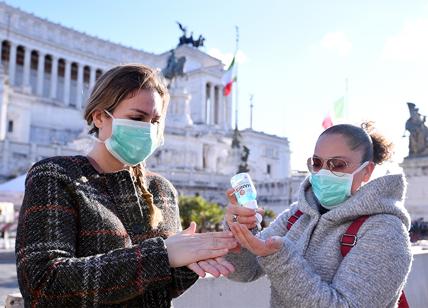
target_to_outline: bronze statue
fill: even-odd
[[[242,136],[238,129],[237,125],[235,123],[235,127],[233,135],[232,140],[231,148],[235,150],[238,155],[239,152],[240,157],[237,174],[238,173],[245,172],[249,172],[248,160],[250,152],[249,148],[242,144]]]
[[[231,147],[234,148],[238,148],[238,150],[241,146],[242,137],[237,127],[237,125],[235,125],[234,134],[233,134]]]
[[[410,114],[410,118],[406,122],[405,129],[410,132],[409,141],[409,157],[414,156],[428,156],[428,127],[425,126],[426,116],[422,116],[418,111],[414,103],[407,102]]]
[[[244,145],[243,146],[243,147],[241,155],[241,162],[238,168],[238,173],[245,172],[249,172],[248,159],[250,151],[249,148]]]
[[[204,46],[204,44],[205,38],[201,35],[200,34],[198,40],[194,41],[193,42],[193,46],[199,48],[197,47]]]
[[[187,37],[187,28],[177,21],[177,23],[180,29],[183,33],[181,37],[179,38],[179,42],[177,46],[178,47],[182,45],[186,45],[189,44],[197,48],[203,46],[204,46],[204,44],[205,38],[201,35],[198,36],[200,37],[196,40],[195,41],[193,37],[193,33],[192,31],[189,37]]]
[[[175,55],[175,51],[171,49],[170,53],[171,53],[167,61],[167,65],[166,66],[162,71],[163,76],[171,81],[180,76],[184,76],[184,66],[186,59],[184,56],[177,59]]]
[[[182,24],[177,21],[177,23],[180,29],[183,33],[183,36],[186,37],[187,29],[187,28],[182,25]]]

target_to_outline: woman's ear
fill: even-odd
[[[102,128],[105,122],[106,117],[105,116],[103,111],[99,110],[95,110],[92,115],[92,120],[94,124],[94,126],[98,128],[98,129]]]
[[[374,170],[375,166],[374,162],[370,161],[368,165],[364,169],[363,180],[364,182],[368,182],[369,181],[372,174]]]

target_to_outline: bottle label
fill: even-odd
[[[236,198],[239,204],[243,205],[247,203],[252,200],[256,200],[256,196],[257,197],[255,188],[248,174],[244,173],[240,174],[238,174],[234,176],[231,180],[232,187],[234,188]]]

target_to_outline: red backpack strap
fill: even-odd
[[[357,242],[357,233],[359,229],[361,226],[369,216],[365,215],[358,218],[354,221],[352,223],[348,228],[344,234],[342,235],[341,242],[341,253],[344,258],[351,249]]]
[[[399,299],[398,306],[398,308],[409,308],[409,305],[407,301],[406,297],[404,293],[404,290],[403,290]]]
[[[349,226],[346,232],[342,235],[341,242],[341,253],[344,258],[351,249],[357,242],[357,233],[359,229],[361,226],[369,216],[365,215],[358,218]],[[398,306],[398,308],[410,308],[403,290],[399,299]]]
[[[291,230],[290,229],[292,226],[299,218],[299,217],[304,213],[299,210],[297,210],[294,215],[290,216],[287,223],[287,230]]]

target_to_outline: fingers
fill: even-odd
[[[237,242],[232,232],[228,231],[229,232],[209,232],[201,234],[195,234],[194,237],[200,237],[200,241],[198,244],[200,248],[207,249],[222,249],[224,248],[229,249],[236,248]]]
[[[260,250],[265,248],[265,242],[262,240],[256,237],[243,225],[238,225],[239,228],[241,232],[241,235],[245,240],[249,248],[256,249]]]
[[[219,277],[221,273],[216,264],[215,261],[213,262],[210,260],[206,260],[204,261],[199,261],[198,264],[204,271],[216,277]]]
[[[248,228],[253,228],[256,224],[256,213],[254,209],[251,209],[231,204],[226,209],[225,219],[226,221],[229,226],[234,222],[238,222],[242,224],[246,224]]]
[[[220,257],[215,259],[218,263],[222,264],[228,271],[230,273],[234,272],[235,270],[234,266],[232,264],[222,257]]]
[[[250,216],[254,216],[256,211],[253,209],[248,208],[231,204],[226,209],[226,214],[233,215],[249,217]]]
[[[236,197],[234,193],[235,193],[235,190],[233,188],[229,188],[228,190],[227,188],[226,195],[230,203],[234,204],[238,204],[237,203]]]
[[[227,249],[215,249],[217,250],[209,249],[201,249],[197,251],[196,255],[196,259],[199,260],[214,259],[218,257],[221,257],[227,254],[229,250]]]
[[[277,251],[282,247],[283,243],[281,237],[277,236],[271,236],[266,242],[266,246],[267,246],[269,250],[273,251]]]
[[[191,265],[190,263],[187,267],[194,272],[200,277],[205,277],[206,272],[196,263],[192,263]]]
[[[253,224],[246,225],[247,229],[253,229],[257,227],[257,223],[251,223]]]
[[[180,232],[183,234],[194,234],[196,230],[196,223],[192,221],[189,226],[189,227],[182,231]]]
[[[252,225],[256,225],[257,222],[256,217],[254,211],[252,215],[253,216],[247,216],[249,217],[243,216],[237,216],[236,222],[250,226]]]
[[[232,264],[227,261],[223,258],[219,257],[221,258],[210,259],[201,261],[198,262],[199,267],[204,271],[216,277],[219,277],[220,275],[227,276],[231,273],[235,271],[235,269]]]
[[[264,256],[269,255],[279,250],[278,246],[280,246],[281,241],[275,238],[268,246],[266,242],[252,235],[252,233],[244,226],[236,223],[231,226],[231,229],[234,234],[240,245],[246,248],[251,252],[256,255],[260,256]]]
[[[250,250],[251,250],[249,246],[248,242],[241,229],[239,224],[237,223],[233,223],[230,227],[233,233],[241,246]]]
[[[206,261],[212,266],[215,267],[220,274],[224,276],[226,276],[230,273],[227,267],[226,267],[222,264],[221,263],[216,261],[217,257],[216,259],[211,259]]]
[[[239,253],[241,251],[241,247],[239,243],[238,243],[236,247],[231,249],[229,249],[229,252],[235,253]]]
[[[237,240],[234,238],[227,239],[217,238],[213,238],[211,242],[205,243],[205,248],[210,249],[221,249],[225,248],[228,249],[232,249],[236,247],[237,245]]]
[[[211,239],[216,238],[225,238],[223,239],[233,238],[233,233],[229,231],[222,231],[218,232],[212,232],[200,233],[196,234],[196,236],[200,236],[203,238]]]

